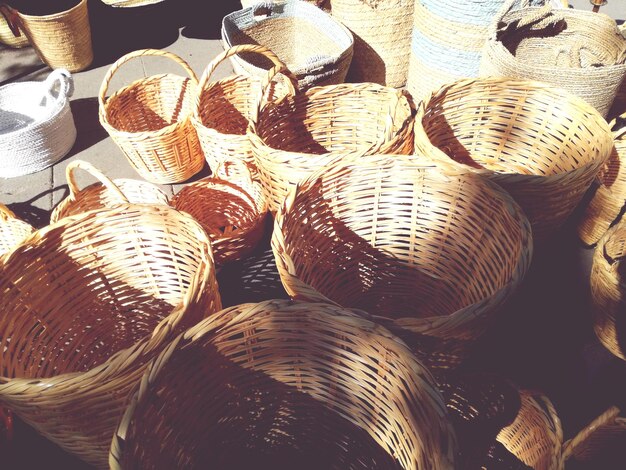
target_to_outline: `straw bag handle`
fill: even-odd
[[[76,169],[81,169],[89,173],[101,182],[105,187],[119,198],[123,203],[129,203],[128,199],[115,183],[100,171],[88,162],[80,160],[76,160],[67,165],[66,172],[66,176],[70,193],[70,198],[75,199],[78,194],[81,191],[78,186],[74,174]]]
[[[198,83],[197,76],[186,61],[185,61],[177,55],[171,52],[154,49],[145,49],[132,52],[123,56],[111,65],[104,78],[98,95],[100,109],[103,109],[106,101],[106,94],[108,90],[110,82],[115,74],[122,65],[131,60],[145,56],[155,56],[168,58],[179,64],[187,73],[194,83]]]
[[[298,88],[298,80],[285,65],[276,65],[269,70],[262,83],[260,92],[257,100],[255,104],[251,109],[251,113],[249,121],[249,131],[256,133],[256,127],[258,123],[258,119],[265,105],[269,104],[269,101],[264,103],[265,94],[269,92],[270,87],[276,75],[281,74],[288,79],[286,81],[288,88],[287,95],[282,99],[284,99],[290,96],[293,97],[296,95]]]
[[[596,418],[588,425],[579,432],[576,436],[565,443],[563,447],[563,454],[565,460],[569,459],[573,453],[574,449],[584,442],[600,427],[606,424],[609,424],[617,418],[620,412],[619,408],[613,406]]]
[[[0,6],[0,13],[4,18],[6,22],[8,27],[15,37],[21,37],[21,32],[19,26],[21,22],[17,11],[6,4],[2,3]]]
[[[534,26],[540,30],[556,24],[564,20],[563,15],[557,14],[550,3],[545,3],[542,7],[524,15],[517,21],[516,29],[521,29],[525,27]],[[492,23],[490,36],[494,38],[499,29],[499,24],[503,22],[504,18],[511,10],[517,4],[518,0],[508,0],[501,9]],[[522,9],[529,7],[531,3],[527,0],[520,0]],[[505,24],[504,29],[508,29],[513,23]]]

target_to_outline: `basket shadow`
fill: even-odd
[[[183,28],[181,32],[182,36],[189,38],[202,39],[221,39],[221,32],[222,18],[228,14],[241,9],[241,3],[237,0],[221,0],[218,2],[208,2],[205,0],[179,0],[180,8],[181,24]]]
[[[71,157],[89,148],[108,137],[108,133],[100,124],[98,115],[99,105],[97,97],[92,97],[69,101],[77,132],[77,138],[71,150],[63,160]]]
[[[386,70],[386,66],[381,56],[364,40],[356,33],[351,30],[350,31],[354,38],[353,53],[353,58],[346,77],[346,82],[358,83],[364,81],[376,83],[382,85],[386,85],[387,81]],[[355,60],[356,56],[359,60]]]
[[[47,196],[52,200],[52,194],[58,191],[63,191],[61,198],[66,198],[69,194],[68,186],[62,186],[44,191],[40,193],[28,200],[21,202],[8,204],[9,209],[15,213],[17,217],[23,220],[36,228],[42,228],[50,223],[50,215],[52,211],[51,209],[47,210],[36,206],[33,203],[38,200]]]

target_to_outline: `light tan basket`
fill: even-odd
[[[87,0],[80,0],[76,5],[68,10],[48,15],[27,15],[13,10],[8,20],[14,30],[19,29],[24,32],[40,58],[45,63],[52,69],[63,68],[71,72],[81,71],[90,66],[93,61],[93,54]]]
[[[29,224],[15,217],[15,214],[4,205],[0,204],[0,255],[1,255],[9,251],[18,245],[30,235],[35,229]]]
[[[282,66],[282,63],[275,54],[265,47],[256,45],[242,45],[228,49],[214,59],[201,76],[196,99],[196,108],[191,120],[195,128],[207,162],[212,170],[225,161],[234,160],[242,160],[255,168],[253,155],[248,136],[246,132],[249,124],[249,118],[261,92],[262,78],[245,75],[236,75],[214,82],[208,82],[217,67],[227,58],[242,52],[259,54],[267,58],[275,65]]]
[[[87,162],[77,160],[70,163],[66,168],[66,176],[70,193],[68,197],[61,201],[53,211],[51,215],[51,223],[55,223],[62,218],[91,210],[127,203],[142,204],[168,204],[168,196],[157,187],[144,181],[129,179],[117,179],[113,182],[99,170]],[[100,181],[80,189],[76,181],[75,174],[76,169],[82,169]]]
[[[495,78],[484,78],[458,81],[444,86],[419,106],[415,128],[415,153],[455,166],[459,171],[467,171],[488,177],[509,192],[521,206],[531,222],[534,240],[540,242],[550,237],[567,219],[611,154],[612,136],[608,125],[598,112],[581,99],[563,90],[537,82]]]
[[[187,185],[172,198],[171,205],[177,209],[188,213],[200,223],[207,233],[212,245],[216,264],[219,265],[242,258],[252,252],[264,235],[265,219],[267,212],[267,205],[263,196],[260,182],[253,180],[250,170],[243,161],[224,162],[215,169],[214,176],[198,180]]]
[[[151,366],[122,419],[111,445],[110,464],[112,469],[203,468],[402,469],[432,469],[445,470],[454,468],[456,440],[448,420],[443,400],[430,373],[415,358],[404,344],[382,327],[349,311],[326,304],[295,303],[282,300],[273,300],[255,304],[245,304],[227,309],[192,328],[175,340]]]
[[[563,439],[563,433],[560,420],[552,403],[547,397],[541,394],[529,391],[521,391],[521,408],[514,422],[502,430],[497,437],[497,441],[524,463],[534,470],[564,470],[564,456],[562,451]]]
[[[204,165],[204,158],[197,135],[190,119],[194,109],[197,80],[196,75],[186,62],[175,54],[166,51],[147,49],[132,52],[117,60],[110,68],[105,76],[99,92],[99,114],[100,122],[127,157],[131,164],[143,178],[153,183],[162,184],[175,183],[184,181],[200,171]],[[121,66],[131,60],[146,56],[165,57],[179,63],[188,74],[189,78],[171,74],[161,74],[140,79],[121,89],[108,98],[106,96],[110,81]]]
[[[289,89],[287,98],[278,103],[264,102],[265,93],[261,93],[250,121],[249,135],[253,152],[270,209],[273,213],[281,206],[289,190],[314,171],[325,166],[336,158],[351,154],[365,155],[372,154],[410,154],[413,148],[413,112],[410,101],[402,91],[371,83],[343,84],[311,88],[301,93],[296,93],[292,83]],[[274,68],[266,77],[264,89],[268,87],[279,68]]]
[[[529,222],[509,195],[494,184],[470,174],[450,171],[444,167],[417,163],[413,157],[397,155],[376,155],[353,158],[321,169],[299,184],[291,193],[276,218],[272,242],[278,268],[285,290],[295,299],[331,302],[342,306],[362,309],[372,314],[395,319],[395,324],[413,332],[441,338],[464,340],[468,345],[485,331],[495,313],[521,281],[530,263],[532,248]]]
[[[0,5],[0,43],[13,48],[20,48],[28,46],[30,44],[24,32],[18,27],[15,32],[12,30],[13,25],[10,26],[6,19],[9,18],[13,15],[12,11],[4,5]],[[16,37],[15,33],[19,33]]]
[[[164,205],[122,205],[112,208],[100,209],[69,217],[36,232],[17,248],[0,258],[0,392],[0,401],[47,438],[99,468],[105,468],[111,437],[130,393],[137,384],[147,365],[174,337],[209,314],[221,308],[210,244],[203,229],[189,216]]]

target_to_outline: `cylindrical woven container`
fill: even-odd
[[[0,44],[3,44],[13,48],[21,48],[29,45],[28,39],[23,31],[18,27],[16,31],[20,34],[16,36],[12,28],[13,26],[8,24],[7,18],[11,18],[13,15],[12,11],[4,5],[0,5]]]
[[[42,170],[54,164],[66,155],[74,145],[77,133],[68,98],[73,94],[73,81],[67,70],[54,70],[43,82],[16,82],[0,87],[0,178],[21,176]]]
[[[262,78],[245,75],[235,75],[213,82],[208,82],[216,68],[226,59],[241,52],[255,53],[267,58],[276,66],[283,65],[276,55],[265,47],[256,45],[242,45],[228,49],[213,60],[201,76],[196,99],[196,109],[191,119],[197,133],[206,160],[212,170],[216,168],[223,162],[241,160],[255,168],[254,158],[247,133],[250,116],[262,91]]]
[[[562,450],[563,440],[563,433],[560,420],[552,403],[546,396],[530,391],[521,391],[521,407],[513,423],[503,429],[497,437],[497,441],[524,463],[534,470],[564,470],[564,458]]]
[[[551,236],[567,219],[611,154],[613,138],[608,125],[595,109],[581,99],[563,90],[542,83],[502,78],[484,78],[454,82],[443,87],[419,105],[415,128],[415,153],[455,166],[460,171],[468,171],[487,177],[501,186],[515,198],[531,221],[534,241],[543,241]]]
[[[328,0],[331,15],[351,30],[354,37],[354,53],[348,76],[351,82],[372,82],[392,87],[401,87],[406,84],[408,71],[415,0]]]
[[[178,210],[186,212],[199,222],[207,233],[211,242],[216,264],[219,265],[242,258],[254,250],[264,234],[267,204],[263,196],[260,182],[253,180],[250,170],[244,162],[225,162],[215,169],[214,176],[198,180],[185,186],[172,198],[171,205]]]
[[[190,119],[194,109],[197,80],[196,75],[186,62],[175,54],[166,51],[146,49],[129,53],[121,58],[112,65],[105,76],[99,92],[99,114],[100,122],[127,157],[130,163],[143,178],[153,183],[163,184],[183,182],[201,170],[204,164],[204,158],[197,135]],[[121,66],[131,60],[147,56],[165,57],[179,64],[189,74],[188,78],[168,73],[156,75],[137,80],[106,98],[110,81]]]
[[[326,85],[343,83],[352,59],[354,39],[349,30],[335,19],[315,6],[301,0],[288,0],[275,3],[265,1],[225,16],[222,25],[222,38],[226,49],[243,44],[256,44],[264,46],[273,51],[298,79],[299,89],[305,89],[314,85]],[[270,61],[257,55],[240,54],[230,58],[236,72],[243,75],[250,75],[263,78],[272,65]]]
[[[264,93],[259,94],[259,99],[250,121],[249,138],[270,210],[274,212],[281,206],[289,190],[305,177],[343,155],[392,154],[409,154],[413,148],[413,111],[410,102],[402,91],[371,83],[357,84],[344,84],[313,88],[301,93],[296,93],[292,85],[289,89],[290,96],[278,103],[264,103]],[[266,84],[271,83],[275,69],[266,76]]]
[[[444,167],[417,163],[412,157],[397,155],[376,155],[355,158],[320,169],[298,185],[292,192],[276,217],[272,245],[283,284],[290,295],[296,299],[331,302],[347,307],[360,308],[372,314],[394,319],[396,324],[410,331],[440,338],[464,340],[469,344],[484,332],[496,312],[521,281],[530,263],[532,244],[529,224],[521,210],[507,194],[494,184],[470,174],[450,171]]]
[[[626,255],[626,222],[622,221],[612,228],[608,230],[597,246],[594,253],[590,280],[594,329],[598,338],[607,349],[621,359],[626,360],[626,282],[624,276],[626,264],[621,262]]]
[[[429,371],[417,361],[406,346],[384,328],[349,311],[326,304],[293,303],[289,301],[273,300],[255,304],[245,304],[227,309],[185,332],[151,365],[122,419],[111,445],[110,464],[112,469],[202,468],[401,469],[453,469],[457,441],[448,420],[443,400]]]
[[[129,179],[117,179],[113,181],[89,163],[80,160],[76,160],[67,165],[66,174],[70,194],[56,206],[51,215],[51,223],[55,223],[62,218],[91,210],[127,203],[142,204],[168,204],[168,196],[157,187],[144,181]],[[80,190],[74,174],[77,169],[82,169],[99,180],[99,181]]]
[[[0,256],[9,251],[18,245],[30,235],[35,229],[29,224],[15,217],[15,214],[4,205],[0,204]]]
[[[164,205],[122,205],[112,208],[100,209],[69,217],[36,232],[21,245],[0,258],[0,394],[0,401],[39,432],[65,449],[99,468],[105,468],[111,437],[131,391],[136,386],[148,363],[177,335],[221,307],[210,244],[204,230],[189,216]]]
[[[501,20],[499,29],[493,31],[484,48],[480,69],[480,76],[497,76],[541,81],[566,90],[581,97],[595,108],[605,118],[626,73],[626,38],[622,35],[613,19],[605,15],[577,9],[562,9],[556,10],[531,8],[507,13]]]
[[[25,33],[41,60],[53,69],[64,68],[72,72],[76,72],[86,69],[93,61],[93,54],[90,25],[88,15],[87,0],[77,0],[75,5],[67,10],[50,14],[38,15],[14,11],[9,19],[14,29],[18,28]]]

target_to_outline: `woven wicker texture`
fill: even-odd
[[[626,265],[622,261],[626,253],[626,223],[622,221],[612,228],[608,230],[597,246],[594,253],[590,280],[594,329],[598,338],[607,349],[620,358],[626,360],[626,282],[624,276]]]
[[[112,65],[105,76],[99,92],[99,114],[100,122],[127,157],[131,164],[143,178],[153,183],[165,184],[185,181],[201,170],[204,165],[204,158],[197,135],[190,119],[194,110],[197,78],[194,72],[184,60],[172,53],[153,49],[132,52],[122,57]],[[137,80],[106,98],[110,81],[121,66],[131,60],[147,56],[165,57],[178,63],[188,73],[189,78],[171,74],[160,74]]]
[[[222,38],[226,49],[243,44],[256,44],[264,46],[273,51],[298,79],[300,89],[305,89],[314,85],[326,85],[343,83],[353,56],[353,36],[347,28],[317,7],[306,2],[297,0],[291,0],[284,2],[261,2],[249,8],[234,12],[224,17],[222,25]],[[263,78],[272,66],[271,61],[257,55],[241,54],[230,58],[236,73]]]
[[[255,304],[245,304],[225,310],[181,335],[153,364],[144,377],[114,437],[110,461],[112,468],[200,468],[405,469],[452,469],[456,449],[454,433],[447,419],[444,403],[429,372],[414,357],[406,346],[382,327],[349,311],[326,304],[312,304],[273,300]]]
[[[178,210],[186,212],[199,222],[207,233],[211,242],[216,265],[221,265],[227,262],[242,258],[252,252],[263,236],[267,209],[260,182],[252,179],[252,174],[244,162],[225,162],[215,169],[214,176],[198,180],[187,185],[172,198],[171,205]]]
[[[68,10],[48,15],[39,16],[17,13],[17,26],[25,33],[41,60],[53,69],[64,68],[74,73],[86,69],[93,61],[93,54],[90,25],[88,15],[87,0],[80,0],[76,5]]]
[[[0,376],[0,401],[46,437],[95,466],[105,469],[110,440],[129,394],[142,375],[148,362],[177,334],[199,321],[202,316],[221,309],[209,240],[199,224],[190,217],[166,206],[146,205],[127,205],[97,210],[66,218],[34,233],[20,246],[0,258]]]
[[[262,79],[245,75],[236,75],[214,82],[209,81],[216,68],[226,59],[241,52],[256,53],[268,58],[274,65],[283,65],[276,55],[265,47],[256,45],[242,45],[228,49],[213,60],[201,76],[196,101],[196,108],[192,118],[205,158],[212,170],[225,161],[242,160],[256,168],[249,139],[246,133],[249,123],[249,118],[261,92]]]
[[[331,15],[350,29],[354,37],[354,53],[348,76],[351,82],[372,82],[392,87],[401,87],[406,84],[408,71],[413,20],[414,0],[329,0]]]
[[[14,248],[27,238],[35,229],[29,224],[15,217],[15,215],[5,206],[0,203],[0,256]]]
[[[495,311],[510,295],[521,280],[529,265],[532,249],[529,224],[519,208],[503,190],[485,180],[469,174],[455,174],[441,167],[416,163],[411,157],[378,155],[351,159],[320,170],[298,185],[277,215],[272,242],[278,268],[286,290],[293,298],[334,302],[345,307],[360,308],[376,315],[394,318],[398,325],[411,331],[447,339],[473,340],[484,332]]]
[[[481,76],[498,76],[542,81],[567,90],[581,97],[597,109],[605,117],[626,74],[626,38],[620,33],[614,20],[606,15],[575,9],[561,9],[553,11],[548,8],[541,9],[532,8],[508,13],[501,20],[499,29],[492,34],[485,46],[480,69]]]
[[[560,420],[552,404],[548,398],[542,395],[527,391],[521,391],[521,407],[518,414],[513,423],[502,430],[496,439],[509,451],[519,459],[534,470],[564,470],[564,459],[562,451],[563,439],[563,434]]]
[[[240,2],[242,6],[242,8],[247,8],[259,3],[260,0],[241,0]],[[318,6],[322,6],[327,0],[303,0]],[[281,0],[276,0],[279,1]]]
[[[530,220],[535,241],[543,241],[551,236],[564,222],[576,206],[611,153],[613,139],[607,123],[596,110],[579,98],[565,91],[537,82],[492,78],[457,81],[444,87],[420,104],[416,118],[415,133],[416,153],[454,166],[458,169],[486,176],[503,187],[516,199]]]
[[[15,13],[4,5],[0,5],[0,43],[13,48],[21,48],[29,45],[28,39],[24,33],[19,27],[17,28],[20,34],[16,36],[7,22],[7,18],[11,18],[15,16]]]
[[[16,177],[40,171],[54,164],[66,155],[74,145],[77,133],[68,98],[73,94],[73,80],[66,70],[59,69],[50,73],[46,80],[42,82],[29,81],[13,83],[0,87],[0,178]]]
[[[263,104],[263,95],[259,95],[259,114],[252,114],[249,135],[253,152],[270,209],[274,213],[282,204],[289,189],[314,171],[325,166],[335,159],[347,154],[409,154],[413,148],[413,114],[410,102],[402,91],[370,83],[357,84],[344,84],[312,88],[302,93],[295,93],[294,88],[290,89],[291,96],[274,105]],[[271,83],[275,69],[268,74],[265,83]]]
[[[168,204],[168,196],[157,187],[144,181],[129,179],[117,179],[113,181],[89,163],[79,160],[75,160],[66,166],[66,175],[70,194],[56,206],[51,215],[51,223],[54,223],[62,218],[91,210],[127,203],[142,204]],[[100,181],[80,189],[76,180],[75,173],[77,169],[82,169]]]

